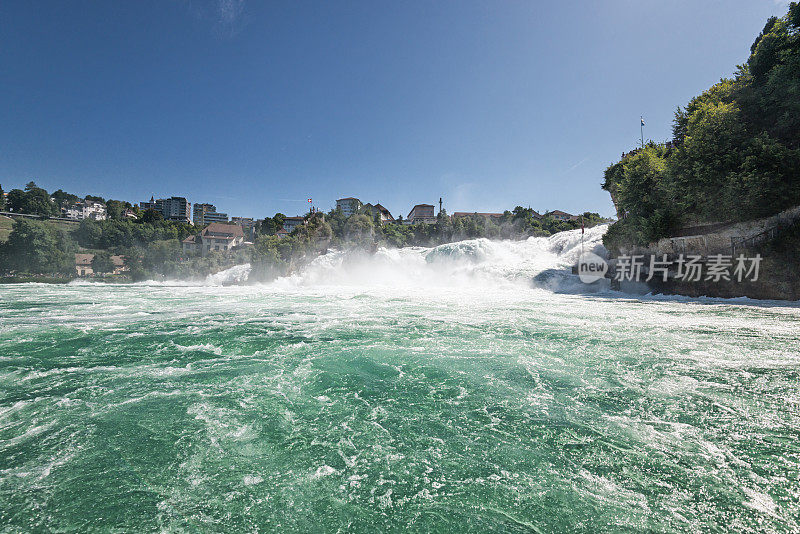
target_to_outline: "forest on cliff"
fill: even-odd
[[[674,234],[679,228],[703,223],[744,221],[772,215],[800,203],[800,4],[792,1],[786,16],[770,18],[751,46],[750,55],[730,79],[723,79],[676,111],[673,126],[673,139],[665,143],[651,142],[629,153],[606,169],[602,187],[611,194],[620,220],[609,228],[603,243],[611,250],[618,250],[621,245],[644,245]]]

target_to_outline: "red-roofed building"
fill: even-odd
[[[204,255],[212,251],[227,251],[239,246],[244,242],[244,235],[242,227],[240,225],[215,222],[210,224],[197,235],[188,237],[182,241],[183,250],[189,252],[198,252]]]
[[[394,218],[389,211],[389,210],[380,204],[375,204],[367,203],[362,207],[367,211],[374,216],[376,213],[380,214],[380,219],[381,223],[385,223],[394,222]]]
[[[90,253],[75,253],[75,266],[77,275],[83,277],[95,275],[92,266],[92,261],[95,255]],[[113,255],[111,258],[114,265],[113,275],[118,275],[128,270],[122,255]]]

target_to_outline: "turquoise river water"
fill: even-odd
[[[0,531],[374,532],[379,531],[444,532],[797,532],[800,527],[800,309],[798,305],[754,301],[640,297],[583,288],[565,270],[578,254],[579,234],[573,232],[516,243],[470,241],[429,249],[380,250],[373,258],[331,252],[295,276],[262,286],[222,284],[248,275],[246,265],[197,283],[5,285],[0,290]],[[586,245],[597,249],[601,230],[591,230]]]

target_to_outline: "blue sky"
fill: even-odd
[[[614,212],[608,195],[600,189],[604,169],[639,141],[639,115],[645,115],[645,138],[668,140],[674,110],[746,61],[750,45],[770,15],[784,15],[788,5],[774,0],[576,1],[362,1],[140,0],[129,2],[14,0],[0,3],[0,182],[6,191],[33,179],[43,187],[137,202],[155,196],[185,195],[191,202],[210,202],[231,215],[262,217],[279,211],[292,215],[305,210],[308,196],[326,211],[342,196],[380,203],[405,216],[414,203],[436,203],[441,195],[448,211],[501,211],[521,204],[539,210]]]

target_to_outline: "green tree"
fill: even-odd
[[[40,188],[33,182],[29,182],[26,186],[24,191],[18,189],[10,190],[8,198],[8,206],[10,210],[19,213],[46,216],[53,216],[59,214],[59,208],[51,199],[46,190]]]
[[[44,222],[20,219],[14,222],[13,229],[7,241],[0,250],[0,259],[4,270],[13,270],[41,274],[68,274],[74,272],[74,243],[68,238],[64,232]]]
[[[3,191],[1,184],[0,187],[0,211],[6,210],[5,209],[5,195]]]
[[[129,203],[121,201],[115,200],[107,200],[106,205],[107,215],[109,219],[117,220],[121,220],[125,218],[124,215],[125,210],[129,207]]]
[[[276,213],[274,217],[268,217],[263,220],[260,226],[259,232],[264,235],[275,235],[283,226],[286,216],[281,213]]]
[[[103,233],[103,231],[100,223],[92,219],[83,219],[80,223],[74,234],[79,244],[84,247],[89,248],[99,248]]]
[[[57,189],[51,196],[58,208],[65,208],[75,204],[79,199],[78,195],[71,194],[66,192],[61,189]]]
[[[746,64],[740,66],[734,78],[722,80],[676,111],[673,125],[674,147],[651,145],[606,169],[604,188],[610,192],[621,220],[610,228],[603,239],[608,248],[630,244],[643,244],[671,234],[677,228],[708,222],[732,222],[769,216],[800,203],[800,42],[800,4],[792,2],[785,17],[769,19],[753,44]]]
[[[141,216],[140,221],[144,223],[154,223],[163,220],[163,215],[159,212],[155,210],[151,209],[147,209]]]
[[[92,269],[95,273],[109,273],[114,271],[115,266],[111,254],[107,251],[99,251],[94,256],[91,263]]]
[[[364,244],[373,242],[374,232],[374,228],[372,220],[368,215],[360,214],[356,214],[349,217],[346,222],[344,231],[346,239],[357,244]]]

